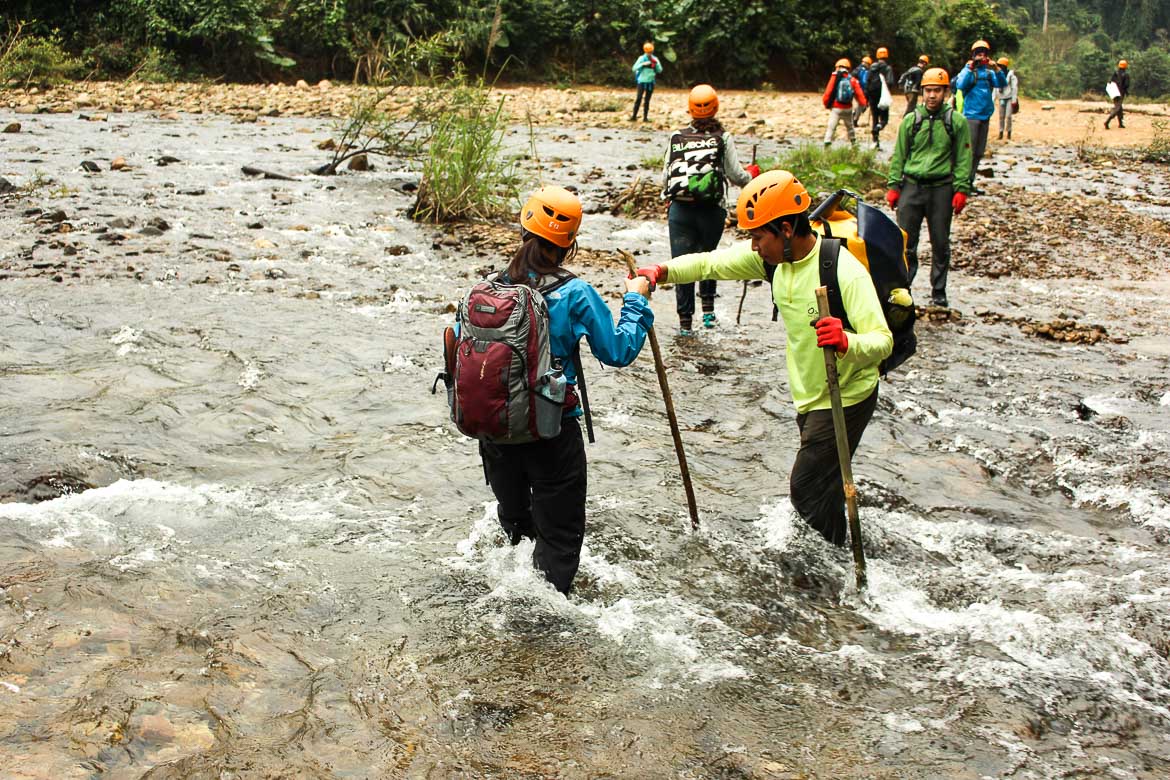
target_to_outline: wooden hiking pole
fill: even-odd
[[[856,582],[859,592],[867,588],[867,573],[866,562],[862,545],[861,530],[857,507],[857,496],[851,469],[851,455],[849,447],[848,436],[838,380],[837,361],[834,347],[824,347],[826,374],[830,392],[834,428],[847,509],[851,544],[855,567]],[[815,292],[818,304],[820,318],[831,316],[827,287],[817,287]]]
[[[651,345],[657,373],[673,438],[685,491],[693,530],[698,530],[700,521],[695,497],[675,411],[664,364],[654,328],[651,326],[648,330],[648,337]],[[631,278],[636,274],[636,264],[634,257],[625,250],[617,250],[625,261]]]
[[[748,291],[749,281],[744,279],[743,287],[736,318],[736,324],[740,325],[743,307]],[[756,164],[758,144],[753,144],[752,149],[751,164]]]

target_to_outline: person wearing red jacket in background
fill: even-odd
[[[859,81],[850,74],[851,62],[843,57],[836,62],[835,69],[828,82],[822,101],[826,109],[830,110],[829,120],[823,143],[827,148],[832,143],[838,122],[844,123],[850,143],[856,146],[855,130],[852,111],[855,98],[863,111],[867,105],[867,101]]]

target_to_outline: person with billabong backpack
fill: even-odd
[[[972,152],[972,163],[969,176],[970,194],[982,194],[974,184],[978,166],[986,149],[989,133],[989,121],[995,110],[994,91],[1003,89],[1007,86],[1005,77],[998,64],[990,60],[990,44],[984,40],[978,40],[971,46],[971,58],[961,70],[954,80],[954,90],[963,96],[962,112],[970,129]]]
[[[888,61],[889,53],[887,47],[879,47],[876,52],[877,60],[871,65],[866,88],[866,97],[869,104],[872,118],[871,134],[874,150],[880,149],[880,131],[889,124],[889,110],[892,103],[892,92],[895,81],[894,71]]]
[[[576,195],[561,187],[545,186],[532,193],[520,213],[521,243],[505,270],[474,285],[457,310],[456,326],[444,331],[444,370],[436,380],[445,383],[453,421],[462,433],[478,440],[485,476],[498,502],[497,517],[511,544],[534,539],[533,564],[559,592],[568,594],[578,568],[585,529],[587,466],[579,418],[584,414],[593,440],[580,353],[579,339],[586,338],[593,355],[604,364],[623,368],[636,360],[654,319],[649,304],[650,285],[642,278],[628,280],[618,323],[595,288],[563,268],[575,255],[583,207]]]
[[[1005,76],[1006,87],[995,91],[999,108],[999,125],[998,140],[1003,140],[1006,126],[1007,139],[1012,140],[1012,117],[1019,110],[1018,95],[1018,77],[1016,73],[1011,67],[1011,60],[1006,57],[1000,57],[997,62]]]
[[[831,75],[822,98],[822,103],[830,112],[828,123],[824,139],[824,147],[831,145],[838,123],[844,121],[849,142],[855,146],[856,140],[852,114],[854,100],[859,101],[863,110],[867,103],[861,84],[850,72],[851,62],[844,57],[836,62],[834,71]]]
[[[662,66],[660,60],[654,56],[654,44],[648,41],[643,44],[643,54],[637,59],[632,68],[637,88],[636,100],[630,121],[636,121],[639,108],[643,109],[643,121],[648,121],[648,114],[651,97],[655,88],[656,76],[662,72]]]
[[[688,95],[688,109],[693,121],[688,127],[672,134],[664,157],[662,197],[668,202],[668,227],[672,256],[716,249],[722,236],[727,215],[727,181],[742,187],[761,171],[754,163],[741,167],[733,139],[716,117],[719,104],[717,92],[708,84],[699,84]],[[693,317],[695,309],[695,284],[675,285],[680,336],[693,336]],[[716,327],[714,306],[717,290],[715,281],[703,281],[699,288],[705,329]]]
[[[918,270],[918,248],[922,220],[927,220],[932,253],[931,281],[932,305],[947,307],[946,284],[950,261],[950,239],[952,215],[957,216],[965,207],[970,189],[969,172],[972,161],[970,133],[967,120],[947,103],[948,75],[942,68],[931,68],[922,77],[923,104],[902,120],[889,166],[887,200],[892,209],[896,209],[898,225],[907,233],[906,253],[911,283]]]
[[[811,201],[805,186],[789,171],[773,170],[760,175],[741,191],[736,213],[740,228],[748,231],[752,239],[721,250],[674,257],[666,264],[638,268],[637,274],[657,283],[690,283],[701,279],[772,280],[772,300],[785,323],[788,383],[796,406],[800,443],[790,477],[790,500],[801,517],[830,543],[843,547],[846,537],[844,490],[835,438],[823,347],[834,347],[837,356],[840,388],[851,455],[856,449],[877,405],[879,366],[894,350],[895,340],[869,270],[838,239],[824,238],[814,230],[810,218]],[[830,299],[839,301],[832,316],[819,318],[815,289],[821,286],[830,287]],[[901,234],[880,211],[873,210],[897,236],[897,261],[902,262]]]

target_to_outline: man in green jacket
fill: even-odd
[[[830,346],[835,349],[851,454],[855,450],[876,407],[879,363],[892,352],[893,340],[868,270],[843,245],[837,259],[837,285],[852,331],[845,331],[842,319],[832,316],[819,319],[815,291],[820,285],[819,260],[822,240],[809,223],[810,198],[803,184],[789,172],[776,170],[759,175],[742,190],[737,203],[738,226],[750,232],[751,239],[722,250],[678,256],[667,264],[639,268],[636,273],[656,284],[666,282],[681,284],[707,279],[730,280],[772,279],[772,297],[784,320],[787,338],[786,358],[789,384],[796,405],[801,444],[791,472],[790,499],[797,512],[828,541],[842,547],[846,542],[846,527],[843,486],[838,459],[822,348]]]
[[[918,270],[918,248],[922,219],[927,221],[932,251],[931,285],[933,306],[947,307],[946,284],[950,261],[950,235],[952,216],[961,213],[969,196],[972,160],[971,137],[967,121],[962,114],[946,105],[949,78],[945,70],[933,67],[922,76],[923,103],[902,120],[889,169],[887,200],[891,208],[897,210],[897,223],[907,234],[906,250],[911,283]]]

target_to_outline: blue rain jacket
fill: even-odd
[[[995,109],[993,90],[997,88],[1002,89],[1006,87],[1006,79],[1002,71],[998,71],[988,67],[981,66],[973,70],[964,66],[954,83],[955,90],[963,92],[963,101],[962,114],[969,120],[986,121],[993,116]]]
[[[643,346],[654,317],[648,300],[640,294],[627,292],[624,296],[622,308],[616,325],[609,307],[594,288],[583,280],[575,278],[544,296],[548,305],[551,349],[553,357],[561,360],[567,380],[573,384],[577,382],[576,369],[571,359],[579,340],[585,337],[594,356],[604,364],[616,367],[625,367],[635,360]],[[571,416],[578,416],[582,413],[579,406]]]

